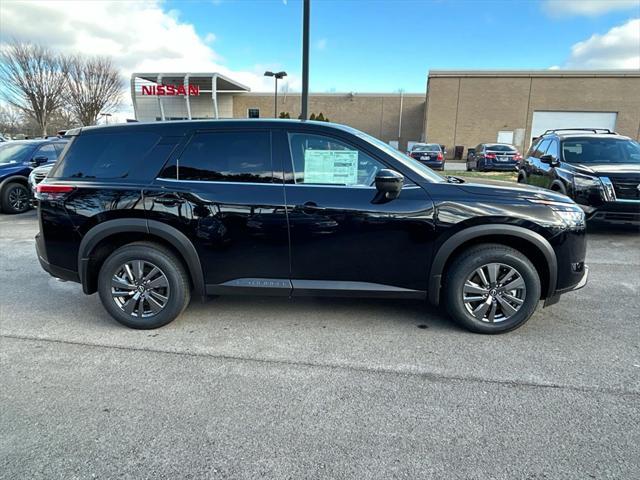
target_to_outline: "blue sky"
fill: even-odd
[[[449,68],[471,69],[482,68],[546,68],[566,65],[571,56],[572,46],[596,34],[605,35],[610,29],[640,16],[640,1],[594,13],[577,13],[560,2],[520,1],[456,1],[450,0],[416,1],[312,0],[310,85],[312,91],[396,91],[400,88],[421,93],[424,89],[428,69]],[[296,76],[301,70],[301,0],[209,1],[198,2],[166,1],[164,7],[179,11],[179,20],[193,24],[198,34],[203,37],[211,33],[216,38],[210,43],[222,62],[233,70],[256,70],[260,67],[284,69]]]

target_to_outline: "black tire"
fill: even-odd
[[[521,172],[520,173],[518,176],[517,182],[521,184],[527,184],[526,174],[525,174]]]
[[[190,299],[190,284],[188,275],[183,265],[173,252],[161,245],[150,242],[136,242],[122,247],[113,252],[105,261],[100,270],[98,280],[98,292],[103,306],[116,321],[128,327],[136,329],[153,329],[161,327],[171,322],[182,313],[189,303]],[[156,289],[149,286],[149,289],[140,294],[138,289],[129,287],[142,282],[126,280],[131,286],[122,288],[118,287],[112,289],[112,278],[122,271],[125,264],[136,265],[136,261],[143,261],[143,280],[151,274],[152,267],[156,267],[162,275],[160,282],[167,285],[166,289],[161,286]],[[120,301],[126,301],[126,291],[134,292],[127,295],[138,295],[138,301],[132,297],[128,300],[138,302],[131,313],[124,312],[127,307],[116,303]],[[167,297],[166,302],[158,312],[153,311],[152,306],[158,309],[158,302],[155,298]],[[121,294],[118,300],[111,295],[114,290]],[[145,310],[150,312],[145,317]],[[143,316],[138,316],[141,311]],[[142,302],[139,297],[143,296]]]
[[[470,331],[488,334],[496,334],[511,331],[523,325],[533,314],[539,302],[541,290],[541,284],[537,271],[529,259],[518,251],[505,245],[495,244],[482,244],[470,248],[459,255],[453,262],[448,270],[444,289],[445,305],[453,320]],[[465,304],[463,297],[463,288],[467,279],[483,266],[499,263],[503,265],[498,271],[496,277],[500,278],[500,273],[509,271],[508,267],[513,268],[524,283],[524,293],[520,289],[514,296],[496,286],[490,288],[491,299],[500,296],[499,301],[482,300],[475,304]],[[515,312],[508,316],[503,312],[503,319],[491,323],[483,317],[479,319],[470,312],[467,307],[479,306],[485,303],[492,306],[487,308],[494,312],[502,310],[505,299],[504,295],[511,297],[520,296],[521,303]],[[511,303],[511,309],[516,304]],[[508,279],[505,272],[504,277]],[[512,280],[507,283],[511,284]]]
[[[28,187],[18,182],[12,182],[5,186],[2,191],[1,200],[1,208],[4,213],[15,214],[23,213],[30,209],[30,204],[29,200],[30,194]]]
[[[552,190],[561,194],[566,195],[567,195],[567,193],[566,189],[562,183],[556,183],[552,185],[551,190]]]

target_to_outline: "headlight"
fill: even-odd
[[[579,209],[567,209],[561,210],[557,209],[553,209],[556,216],[560,218],[566,227],[572,228],[585,227],[585,214],[583,210],[578,208]]]
[[[615,192],[612,184],[609,178],[605,177],[592,177],[584,175],[576,175],[573,176],[574,189],[576,193],[585,192],[598,192],[601,198],[605,201],[615,201]]]
[[[566,203],[542,199],[529,199],[527,200],[533,203],[540,204],[548,206],[553,211],[555,216],[560,219],[567,228],[584,228],[586,224],[586,219],[584,211],[577,205],[573,203]]]

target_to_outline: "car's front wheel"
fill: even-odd
[[[446,306],[449,313],[455,321],[469,330],[480,333],[503,333],[520,327],[529,319],[534,312],[540,299],[541,285],[537,271],[529,259],[520,252],[508,246],[497,244],[482,244],[466,250],[454,260],[448,271],[445,287]]]
[[[166,325],[176,318],[188,305],[190,298],[190,287],[189,278],[183,265],[173,252],[160,245],[148,242],[136,242],[122,247],[113,252],[105,261],[100,270],[98,281],[98,291],[102,304],[115,320],[129,327],[139,329],[152,329]]]
[[[30,208],[29,197],[29,191],[27,187],[20,183],[15,182],[7,184],[2,191],[1,205],[3,213],[16,214],[25,212]]]

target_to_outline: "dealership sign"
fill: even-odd
[[[142,95],[163,96],[200,96],[200,88],[196,85],[189,85],[187,90],[183,85],[178,86],[170,85],[156,85],[146,86],[142,85]]]

